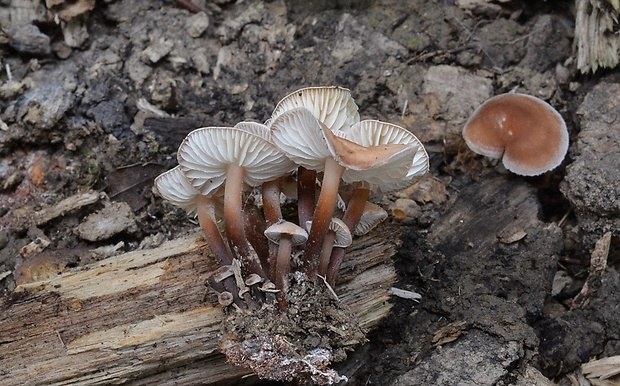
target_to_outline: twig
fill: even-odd
[[[316,276],[320,278],[322,280],[326,287],[328,291],[334,299],[338,302],[340,302],[340,300],[337,295],[333,289],[329,284],[327,281],[325,276],[322,276],[318,274]]]

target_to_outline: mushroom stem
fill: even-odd
[[[312,219],[312,216],[315,204],[316,186],[316,171],[299,166],[298,169],[298,178],[297,182],[298,188],[298,214],[299,224],[304,224]]]
[[[246,236],[243,222],[244,218],[242,210],[242,193],[244,170],[241,166],[231,163],[227,169],[227,176],[225,184],[224,201],[224,208],[225,230],[230,245],[233,252],[239,256],[248,275],[253,272],[264,278],[267,278],[262,268],[255,251],[253,251],[248,242]]]
[[[276,179],[276,180],[263,183],[262,186],[263,210],[267,222],[267,226],[271,226],[281,220],[282,214],[280,204],[280,178]],[[271,242],[268,243],[269,255],[268,259],[269,261],[269,269],[265,271],[269,272],[269,277],[273,282],[277,281],[277,274],[276,265],[278,250],[278,244]]]
[[[283,235],[280,240],[277,257],[276,268],[275,283],[276,287],[282,291],[282,294],[286,292],[288,286],[285,277],[289,274],[291,269],[290,262],[292,250],[292,243],[290,235]]]
[[[276,223],[282,218],[282,214],[280,204],[280,193],[281,191],[280,187],[281,179],[279,178],[275,180],[266,182],[262,184],[262,189],[263,209],[266,221],[267,221],[267,227]]]
[[[216,223],[215,214],[215,206],[212,198],[205,195],[200,195],[198,199],[197,212],[198,220],[206,240],[213,253],[214,253],[220,265],[230,265],[232,262],[233,256],[229,248],[224,241]]]
[[[312,279],[316,276],[317,268],[324,239],[333,216],[336,204],[340,179],[345,169],[334,158],[327,158],[325,162],[325,167],[321,190],[315,211],[312,220],[312,225],[304,253],[302,257],[302,270]]]
[[[328,269],[328,265],[330,261],[330,258],[332,254],[334,242],[336,235],[334,231],[329,230],[325,236],[320,256],[318,268],[318,275],[325,276]],[[340,249],[345,249],[343,248],[337,248]]]
[[[262,214],[254,204],[246,204],[245,208],[243,211],[245,222],[245,228],[247,239],[256,252],[262,267],[265,272],[270,272],[270,263],[269,259],[270,251],[270,247],[265,242],[264,233],[266,228],[265,224],[265,220]]]
[[[370,193],[370,189],[365,185],[362,187],[356,187],[353,192],[353,193],[348,202],[347,207],[343,216],[342,220],[352,232],[361,218],[364,212],[365,205],[368,200]]]
[[[361,187],[355,188],[351,197],[349,200],[345,213],[342,220],[349,229],[353,232],[364,211],[365,204],[369,197],[370,189],[365,186]],[[332,286],[334,286],[340,267],[343,261],[346,250],[346,248],[337,248],[332,251],[327,269],[326,276],[327,283]]]

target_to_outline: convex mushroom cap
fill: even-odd
[[[293,223],[288,221],[283,220],[279,222],[272,225],[265,230],[264,234],[268,239],[278,245],[283,235],[287,235],[291,237],[290,238],[291,245],[300,245],[306,242],[308,237],[308,233],[304,229]]]
[[[513,93],[499,95],[491,98],[477,108],[467,122],[463,130],[463,136],[469,148],[476,153],[493,158],[501,158],[504,165],[507,169],[517,174],[527,176],[535,176],[551,170],[560,165],[568,150],[569,140],[567,128],[560,114],[549,104],[535,97],[524,94]]]
[[[333,247],[346,248],[352,244],[352,236],[351,232],[344,222],[340,219],[335,217],[331,219],[328,230],[334,233]],[[312,221],[306,221],[306,228],[311,230]]]

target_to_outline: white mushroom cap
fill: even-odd
[[[335,235],[333,247],[338,247],[345,248],[351,245],[352,241],[352,235],[350,231],[344,222],[340,219],[335,217],[331,219],[328,229],[336,234]],[[306,226],[309,231],[312,225],[312,221],[307,221]]]
[[[274,243],[279,244],[281,238],[284,234],[291,236],[291,241],[292,245],[300,245],[306,242],[308,238],[308,233],[304,229],[293,223],[283,220],[270,226],[266,229],[264,233],[267,238]]]
[[[375,120],[365,120],[343,131],[348,139],[365,147],[379,147],[383,145],[404,145],[410,150],[402,154],[403,158],[394,158],[391,163],[366,171],[353,170],[349,169],[343,173],[343,181],[350,183],[358,181],[370,182],[372,190],[380,190],[384,192],[402,189],[412,184],[414,177],[429,172],[429,158],[422,144],[417,137],[407,130],[399,126],[392,124]]]
[[[239,128],[219,127],[208,127],[195,130],[185,138],[178,151],[178,160],[182,171],[190,183],[203,194],[208,194],[223,183],[226,177],[227,167],[231,164],[236,164],[244,168],[244,183],[250,186],[258,186],[264,182],[272,180],[290,172],[297,167],[275,145],[260,136]]]
[[[173,204],[185,210],[189,213],[196,213],[197,201],[196,197],[200,194],[187,180],[178,166],[175,167],[165,172],[156,177],[154,183],[154,193]]]
[[[361,236],[367,234],[379,224],[387,219],[388,213],[381,207],[370,202],[367,202],[365,206],[364,211],[359,221],[355,227],[353,234],[357,236]]]
[[[308,169],[319,171],[324,171],[325,159],[332,156],[325,137],[322,126],[315,116],[306,108],[302,107],[289,110],[279,115],[271,124],[272,140],[293,162]]]
[[[172,169],[168,170],[157,177],[154,182],[154,193],[173,204],[185,210],[191,214],[196,213],[197,205],[199,200],[200,192],[191,185],[178,165]],[[216,215],[221,216],[223,205],[223,189],[211,190],[210,198],[215,199],[215,205]]]
[[[269,127],[263,124],[255,122],[249,121],[243,121],[238,123],[233,127],[238,128],[256,135],[272,143],[271,137],[271,133]]]
[[[320,121],[333,131],[337,131],[350,126],[360,120],[357,106],[348,89],[333,86],[331,87],[309,87],[298,90],[284,97],[277,105],[268,123],[275,121],[282,113],[296,108],[303,107],[307,108],[313,115],[316,119]]]
[[[333,158],[341,165],[355,172],[350,172],[351,178],[345,182],[360,181],[368,181],[375,184],[386,184],[385,179],[389,181],[401,181],[406,178],[418,152],[417,143],[382,143],[366,147],[356,143],[346,138],[346,131],[339,131],[333,132],[313,116],[307,108],[296,108],[282,113],[271,125],[273,142],[292,160],[297,164],[309,169],[320,172],[324,170],[326,158]]]

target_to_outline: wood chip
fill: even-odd
[[[587,279],[579,294],[574,298],[571,307],[572,309],[585,307],[591,298],[595,297],[598,290],[601,284],[601,278],[607,266],[607,261],[611,240],[611,232],[607,232],[597,241],[591,255],[589,274]]]
[[[393,287],[392,286],[388,292],[392,295],[405,299],[411,300],[418,301],[422,298],[422,295],[418,293]]]
[[[607,380],[620,374],[620,354],[615,356],[609,357],[591,361],[581,365],[581,371],[587,376],[585,377],[591,380],[598,379],[603,380]],[[620,379],[617,379],[608,384],[612,385],[620,385]]]
[[[523,239],[527,236],[527,233],[523,230],[518,230],[508,235],[499,235],[497,236],[499,241],[504,244],[512,244],[519,241]]]
[[[433,346],[434,347],[440,346],[454,341],[464,334],[466,333],[466,321],[456,321],[448,324],[442,327],[434,333],[432,340]]]
[[[57,204],[51,207],[42,210],[38,212],[33,216],[35,220],[35,225],[41,225],[55,218],[60,217],[73,210],[99,202],[100,196],[98,192],[90,191],[89,192],[81,193],[67,198],[61,201]]]

